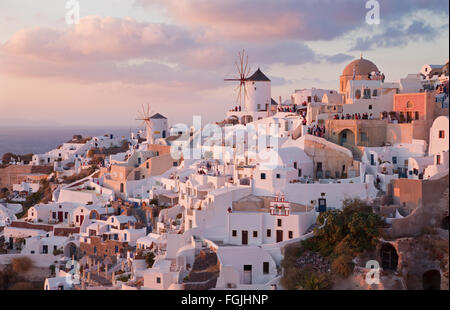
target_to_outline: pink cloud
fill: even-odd
[[[125,19],[106,17],[89,16],[81,19],[80,24],[61,29],[34,28],[21,30],[12,35],[0,48],[0,61],[2,68],[0,74],[40,78],[52,78],[70,82],[91,83],[119,82],[133,84],[169,85],[174,88],[203,89],[223,87],[223,79],[234,71],[234,62],[238,51],[245,48],[249,51],[254,68],[275,63],[291,65],[307,63],[317,63],[326,58],[317,54],[304,43],[280,41],[275,43],[269,42],[256,42],[243,44],[238,42],[229,42],[218,39],[213,42],[205,41],[204,32],[192,29],[186,30],[180,26],[168,24],[138,22],[132,19]]]
[[[162,6],[175,23],[179,23],[193,27],[199,27],[203,29],[205,38],[211,40],[217,40],[218,38],[237,39],[248,41],[274,41],[288,39],[294,39],[310,41],[334,39],[361,27],[365,24],[365,17],[368,11],[365,7],[366,1],[356,0],[336,1],[322,0],[186,0],[135,0],[135,5],[149,7]],[[384,22],[396,20],[423,8],[438,14],[445,13],[448,17],[448,0],[379,0],[382,16]]]
[[[143,57],[160,56],[164,53],[170,55],[181,47],[187,48],[192,47],[192,40],[187,32],[178,27],[172,25],[153,23],[140,23],[130,19],[122,19],[109,17],[101,18],[96,16],[82,17],[81,23],[71,28],[60,30],[37,28],[21,30],[14,34],[1,48],[3,52],[19,55],[32,55],[44,60],[71,61],[94,59],[110,59],[119,60]]]
[[[120,81],[126,83],[147,83],[156,84],[169,83],[174,87],[196,87],[195,83],[200,87],[212,86],[211,79],[204,77],[193,69],[188,69],[177,62],[184,59],[188,63],[199,64],[214,53],[208,49],[202,50],[202,46],[196,43],[189,33],[174,25],[151,23],[140,23],[131,19],[105,18],[90,16],[82,19],[79,25],[62,30],[38,28],[19,30],[7,42],[0,46],[0,60],[3,74],[11,74],[19,76],[60,78],[61,79],[86,83]]]

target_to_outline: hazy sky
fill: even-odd
[[[140,122],[134,120],[141,104],[151,103],[152,109],[168,117],[171,125],[180,122],[191,124],[193,114],[202,115],[205,122],[222,120],[226,111],[235,105],[235,85],[224,82],[224,78],[234,77],[236,71],[234,63],[240,50],[247,49],[252,70],[260,67],[272,81],[272,97],[287,99],[295,89],[311,87],[337,89],[339,76],[347,63],[361,55],[373,61],[386,76],[388,81],[396,81],[410,73],[417,73],[425,63],[442,64],[449,58],[449,5],[447,0],[380,0],[381,24],[369,26],[365,21],[367,11],[364,0],[136,0],[79,0],[81,21],[78,25],[66,25],[66,0],[0,0],[0,126],[36,125],[109,126],[138,126]]]

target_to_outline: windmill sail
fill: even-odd
[[[153,138],[153,133],[151,119],[151,114],[153,113],[149,104],[148,103],[146,108],[143,104],[140,111],[139,109],[138,113],[138,118],[135,120],[141,120],[143,125],[147,126],[146,127],[146,136],[147,142],[148,144],[152,144],[154,143]]]
[[[250,69],[248,65],[248,55],[245,54],[245,50],[242,50],[244,51],[238,53],[239,57],[238,61],[235,62],[238,74],[238,78],[230,79],[225,79],[225,81],[239,82],[238,88],[237,86],[235,90],[238,90],[238,94],[236,100],[236,104],[239,104],[240,107],[242,107],[242,103],[246,101],[248,97],[247,91],[245,85],[245,83],[249,75],[250,71]]]

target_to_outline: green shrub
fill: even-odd
[[[295,268],[288,268],[290,269],[285,269],[284,274],[280,281],[283,287],[288,290],[292,290],[297,289],[301,281],[303,276],[303,272],[301,269]]]
[[[326,290],[330,288],[332,284],[331,278],[328,274],[320,273],[313,272],[306,275],[305,276],[302,280],[298,288],[306,290]]]
[[[285,269],[285,273],[281,280],[281,283],[284,288],[290,290],[295,290],[299,289],[308,290],[324,290],[329,289],[332,283],[331,276],[323,273],[315,272],[310,268],[306,267],[300,268],[291,267],[293,268]]]
[[[344,278],[346,278],[351,275],[353,271],[354,265],[352,261],[352,256],[345,254],[338,256],[332,263],[332,272]]]
[[[293,289],[300,285],[303,289],[314,289],[326,286],[326,279],[310,272],[302,271],[295,268],[297,258],[305,251],[318,252],[322,256],[329,259],[332,263],[332,272],[340,276],[345,277],[349,276],[353,270],[352,258],[365,251],[374,250],[381,235],[381,229],[383,226],[383,221],[378,215],[374,214],[370,205],[365,202],[358,199],[350,199],[343,201],[343,210],[330,210],[319,215],[317,219],[317,224],[324,227],[315,230],[315,236],[301,242],[300,247],[292,248],[288,247],[281,265],[285,270],[282,280],[285,284],[281,283],[288,289]]]
[[[130,280],[130,275],[126,276],[123,276],[116,279],[119,281],[124,282],[128,282],[129,278]]]

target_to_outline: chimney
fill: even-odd
[[[282,105],[282,98],[283,97],[279,96],[279,105]]]

